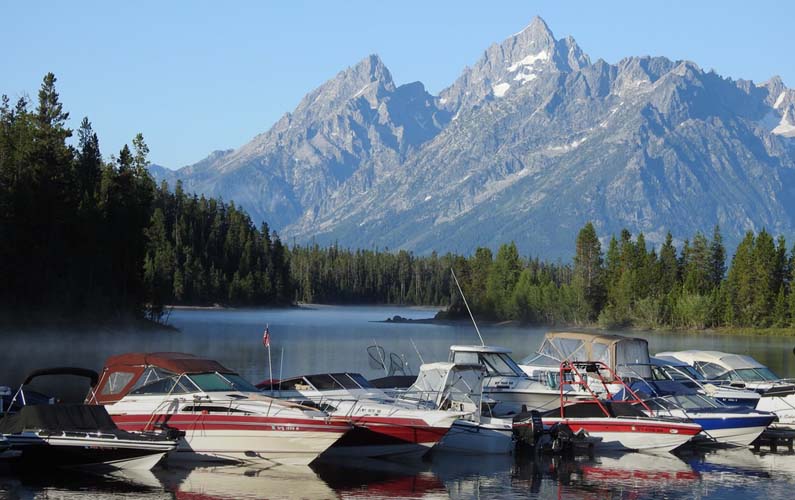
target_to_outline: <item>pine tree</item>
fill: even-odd
[[[711,287],[715,288],[719,286],[723,280],[726,272],[726,266],[725,262],[726,258],[726,252],[722,240],[722,236],[720,231],[720,227],[716,225],[713,231],[713,236],[710,245],[710,268],[709,279],[711,283]]]
[[[576,242],[576,251],[574,259],[574,270],[573,285],[577,293],[579,306],[579,317],[586,321],[591,321],[596,318],[605,300],[605,290],[603,276],[601,246],[592,223],[588,222],[579,232]]]

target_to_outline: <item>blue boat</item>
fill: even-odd
[[[650,416],[660,417],[665,416],[686,418],[702,426],[702,436],[711,443],[735,446],[749,446],[772,423],[776,420],[775,414],[742,406],[727,406],[712,398],[700,394],[695,390],[673,380],[636,380],[629,387],[643,398],[650,411]]]

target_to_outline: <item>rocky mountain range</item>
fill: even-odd
[[[604,237],[625,227],[658,245],[669,230],[680,240],[720,224],[730,250],[745,231],[764,229],[789,236],[795,235],[795,92],[776,77],[764,83],[728,79],[689,62],[657,57],[628,57],[615,64],[590,60],[571,37],[557,40],[542,19],[536,17],[524,30],[487,49],[479,60],[436,97],[418,82],[397,86],[382,60],[372,54],[309,93],[292,113],[286,114],[270,129],[237,150],[216,151],[199,163],[174,171],[153,166],[155,178],[184,182],[184,189],[232,200],[247,210],[255,221],[266,221],[285,238],[356,247],[470,252],[478,246],[495,246],[513,240],[524,254],[569,258],[577,230],[590,219]]]

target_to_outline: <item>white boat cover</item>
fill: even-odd
[[[672,357],[688,364],[692,365],[696,362],[705,362],[717,364],[727,370],[733,370],[753,368],[765,368],[765,366],[749,356],[722,352],[718,351],[687,350],[676,352],[667,352],[659,353],[658,356],[663,357]]]
[[[650,360],[647,340],[640,338],[625,337],[617,335],[599,334],[580,332],[548,332],[538,352],[541,355],[550,357],[560,361],[600,361],[604,363],[620,376],[640,375],[645,378],[651,376],[649,364]],[[639,366],[626,366],[635,364]]]

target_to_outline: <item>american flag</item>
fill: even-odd
[[[264,346],[266,347],[270,347],[270,335],[268,327],[266,325],[263,336],[262,341]]]

